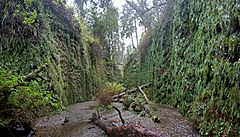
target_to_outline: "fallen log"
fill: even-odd
[[[24,75],[24,79],[22,80],[26,81],[30,81],[36,79],[38,76],[39,78],[39,73],[43,71],[43,70],[47,68],[47,64],[42,64],[44,65],[41,65],[36,69],[25,76]]]
[[[117,126],[113,126],[113,123],[109,120],[99,119],[93,122],[93,123],[100,127],[109,137],[168,137],[168,135],[162,131],[153,131],[142,126],[138,125],[133,125]]]
[[[93,113],[91,120],[94,124],[98,126],[110,137],[169,137],[168,134],[167,134],[162,131],[153,131],[142,126],[138,125],[125,125],[120,110],[115,107],[112,107],[117,110],[120,118],[123,124],[123,126],[114,126],[114,123],[113,125],[112,121],[104,119],[100,119],[100,117],[96,116],[96,113]]]
[[[130,90],[128,90],[126,91],[113,96],[112,97],[113,101],[116,101],[120,98],[127,94],[131,94],[139,90],[139,88],[134,88]],[[141,89],[144,88],[148,87],[152,84],[149,83],[139,86]]]
[[[158,132],[149,130],[141,126],[135,125],[127,125],[129,126],[113,127],[109,127],[105,128],[108,130],[105,131],[108,136],[113,137],[168,137],[166,136],[168,135],[163,132]]]

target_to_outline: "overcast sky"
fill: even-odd
[[[112,0],[114,4],[115,7],[119,8],[120,11],[121,9],[121,7],[124,3],[125,5],[125,0]],[[74,0],[66,0],[68,5],[73,5]]]
[[[112,0],[115,7],[117,7],[120,11],[121,13],[122,7],[121,9],[122,5],[123,5],[125,4],[125,0]]]

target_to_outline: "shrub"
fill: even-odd
[[[43,116],[47,114],[53,110],[59,110],[63,107],[60,104],[51,92],[42,90],[40,85],[39,85],[37,81],[32,81],[27,85],[29,86],[21,86],[13,90],[12,91],[8,99],[8,103],[10,104],[19,110],[23,114],[21,115],[25,117],[27,116],[33,118],[39,117]]]
[[[112,100],[112,96],[119,93],[124,91],[126,89],[123,86],[123,85],[116,83],[112,83],[108,82],[106,83],[101,87],[100,87],[98,95],[98,98],[101,104],[106,105],[107,105],[111,104]]]
[[[28,122],[32,123],[35,118],[43,116],[49,114],[55,110],[60,110],[63,108],[61,104],[54,96],[50,91],[45,91],[38,81],[34,80],[28,81],[24,81],[22,76],[17,75],[12,72],[5,69],[0,68],[0,113],[0,121],[4,121],[7,119],[15,120],[19,120],[24,122]]]

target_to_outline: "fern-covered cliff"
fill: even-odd
[[[16,125],[21,126],[25,123],[33,124],[36,118],[41,117],[62,111],[67,105],[91,99],[97,94],[105,98],[105,92],[117,91],[123,89],[122,85],[114,82],[121,80],[120,70],[117,65],[122,59],[122,48],[119,35],[118,12],[111,1],[106,2],[98,1],[101,3],[92,3],[93,8],[85,9],[81,9],[81,1],[74,1],[75,5],[71,6],[67,5],[65,0],[1,0],[0,3],[0,96],[0,130],[5,129],[1,126],[7,126],[11,131]],[[107,98],[111,102],[111,97]]]
[[[240,9],[239,11],[240,2],[235,0],[222,1],[214,0],[206,0],[202,1],[194,0],[179,0],[175,1],[169,1],[168,6],[163,13],[161,22],[155,31],[155,34],[150,41],[141,44],[138,51],[138,57],[134,56],[129,57],[129,61],[125,69],[125,80],[127,85],[134,86],[150,82],[154,85],[149,93],[153,100],[159,102],[173,105],[192,120],[201,134],[201,135],[236,136],[240,136],[240,127],[239,123],[240,119],[240,28]]]
[[[94,62],[95,53],[92,53],[94,48],[97,47],[91,39],[84,34],[84,23],[80,23],[73,15],[73,10],[66,8],[63,3],[51,0],[37,1],[9,1],[3,0],[0,4],[1,5],[0,12],[1,27],[0,50],[0,66],[13,70],[16,70],[19,75],[25,75],[35,69],[39,66],[46,63],[48,66],[46,71],[40,73],[41,78],[40,80],[45,89],[54,92],[60,100],[66,104],[81,101],[90,97],[94,94],[95,90],[101,79],[97,73],[96,62]]]

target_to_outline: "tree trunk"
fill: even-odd
[[[105,131],[106,135],[108,135],[110,137],[167,137],[169,136],[165,133],[161,131],[153,131],[145,128],[145,127],[137,125],[133,125],[119,126],[113,126],[111,121],[110,120],[106,120],[100,119],[93,122],[103,130]]]
[[[126,91],[113,96],[112,98],[114,102],[115,101],[127,94],[131,94],[139,90],[140,87],[141,89],[144,88],[148,87],[152,84],[148,83],[143,85],[142,85],[137,88],[132,88],[134,89],[128,90]]]
[[[133,35],[131,33],[131,40],[133,49],[136,49],[133,38]]]
[[[136,39],[137,47],[138,45],[138,35],[137,26],[137,22],[135,18],[134,23],[135,31]]]

